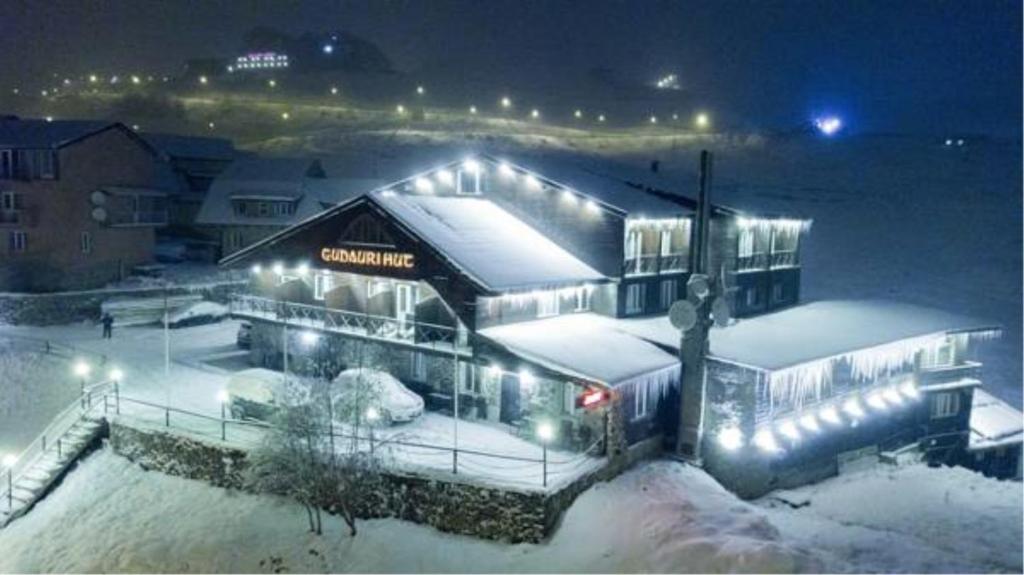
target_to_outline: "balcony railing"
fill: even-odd
[[[130,212],[126,217],[117,219],[111,222],[111,226],[137,226],[166,225],[168,222],[168,210],[157,210],[155,211],[138,211]]]
[[[736,267],[737,271],[764,270],[768,269],[769,258],[767,253],[755,253],[743,256],[738,256],[736,260]]]
[[[369,339],[384,340],[423,348],[452,350],[453,345],[459,354],[470,354],[466,332],[458,328],[404,319],[288,302],[255,296],[239,295],[230,300],[230,310],[233,316],[282,322],[295,326],[349,334]]]
[[[770,268],[776,268],[797,267],[799,263],[796,251],[780,251],[771,253],[770,258]]]
[[[638,257],[626,259],[624,265],[624,275],[628,276],[645,275],[651,275],[661,273],[681,272],[687,270],[688,258],[687,254],[679,253],[680,254],[656,255],[642,255]]]

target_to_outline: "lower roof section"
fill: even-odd
[[[496,343],[525,360],[558,372],[615,387],[658,372],[673,371],[678,378],[679,361],[677,357],[642,339],[615,328],[617,320],[591,313],[581,313],[482,329],[478,334]]]
[[[1021,444],[1024,439],[1024,414],[1003,401],[980,389],[974,389],[973,394],[970,427],[969,449],[976,450],[997,448],[1017,444]]]

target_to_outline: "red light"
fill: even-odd
[[[578,398],[577,405],[584,408],[593,408],[603,403],[607,400],[608,396],[606,391],[601,389],[589,389]]]

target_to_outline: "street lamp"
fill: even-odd
[[[547,449],[548,443],[554,438],[554,429],[550,422],[544,422],[540,423],[537,427],[536,432],[538,438],[541,442],[543,458],[542,457],[543,473],[543,486],[546,487],[547,483]]]
[[[7,477],[8,503],[9,513],[13,508],[13,468],[18,459],[12,454],[5,454],[2,461],[3,466],[7,468]]]
[[[116,367],[111,369],[109,375],[114,384],[115,406],[115,413],[119,415],[120,414],[119,403],[119,383],[123,380],[124,374],[122,370]],[[106,400],[104,402],[106,406]]]
[[[85,408],[85,394],[86,380],[91,370],[90,365],[83,360],[77,360],[73,367],[73,372],[80,380],[80,402],[83,409]]]

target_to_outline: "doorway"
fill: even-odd
[[[514,374],[510,374],[504,373],[501,377],[500,409],[499,416],[499,421],[503,423],[512,424],[520,419],[520,383],[519,378]]]
[[[395,293],[396,309],[395,316],[398,321],[399,333],[404,337],[411,337],[414,325],[416,306],[416,300],[417,286],[413,284],[397,283]]]

